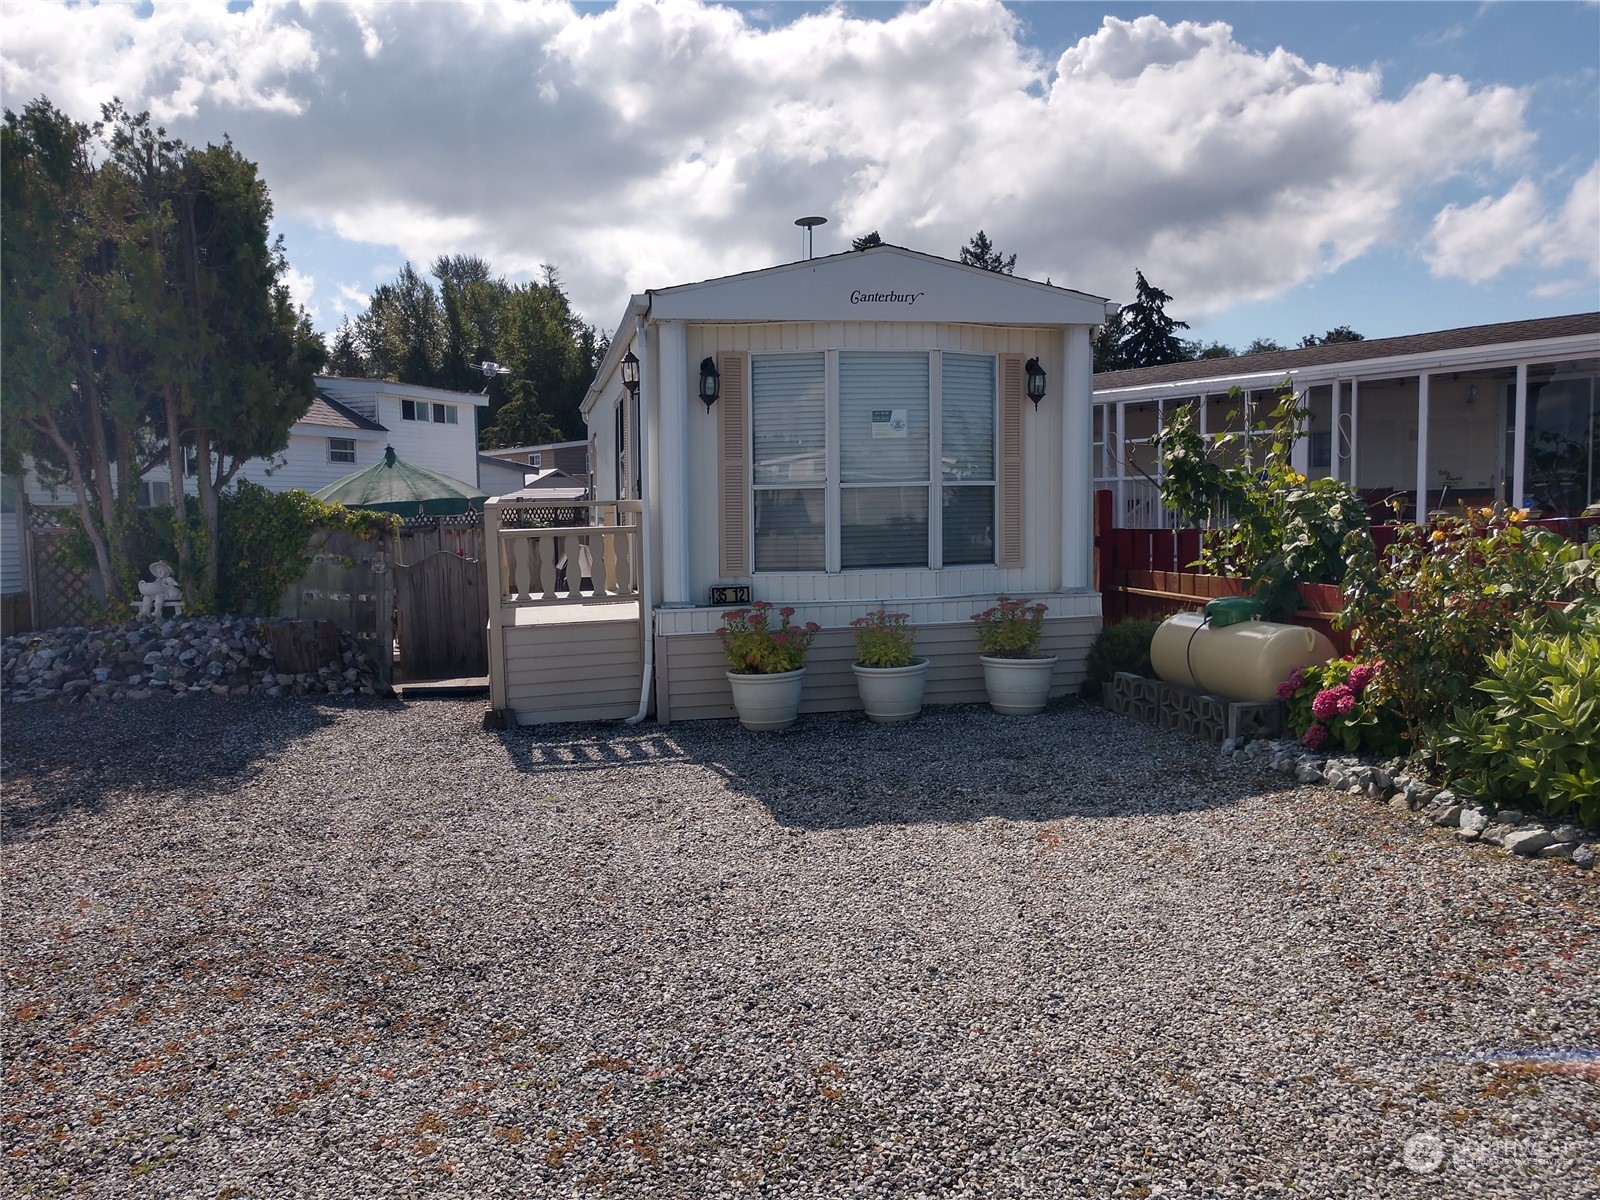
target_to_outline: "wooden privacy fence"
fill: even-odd
[[[395,565],[395,586],[400,666],[406,680],[478,678],[487,674],[486,633],[487,609],[484,561],[440,550],[414,563]]]

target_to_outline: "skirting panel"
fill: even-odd
[[[504,630],[507,704],[521,725],[569,721],[614,719],[632,716],[638,709],[642,669],[639,623],[633,621],[512,626]]]
[[[734,717],[730,688],[724,674],[728,666],[716,634],[659,635],[655,641],[657,718],[662,721],[726,718]],[[976,632],[970,622],[959,625],[919,626],[915,653],[930,660],[925,695],[926,705],[978,702],[986,700]],[[851,664],[854,660],[853,636],[848,629],[826,629],[817,636],[808,659],[800,712],[807,713],[857,710],[861,707]],[[1075,693],[1083,679],[1086,657],[1101,624],[1098,616],[1045,621],[1042,651],[1058,656],[1050,694],[1053,699]]]

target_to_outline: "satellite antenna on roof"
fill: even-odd
[[[805,246],[806,252],[805,256],[809,261],[813,256],[813,232],[815,227],[827,223],[827,218],[822,216],[807,216],[796,219],[795,224],[805,229]]]

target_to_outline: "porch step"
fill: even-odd
[[[393,685],[396,695],[402,699],[469,697],[487,695],[489,688],[488,676],[406,682],[398,681]]]

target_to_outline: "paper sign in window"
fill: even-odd
[[[903,439],[908,436],[908,409],[889,409],[883,410],[873,409],[872,414],[872,438],[898,438]]]

